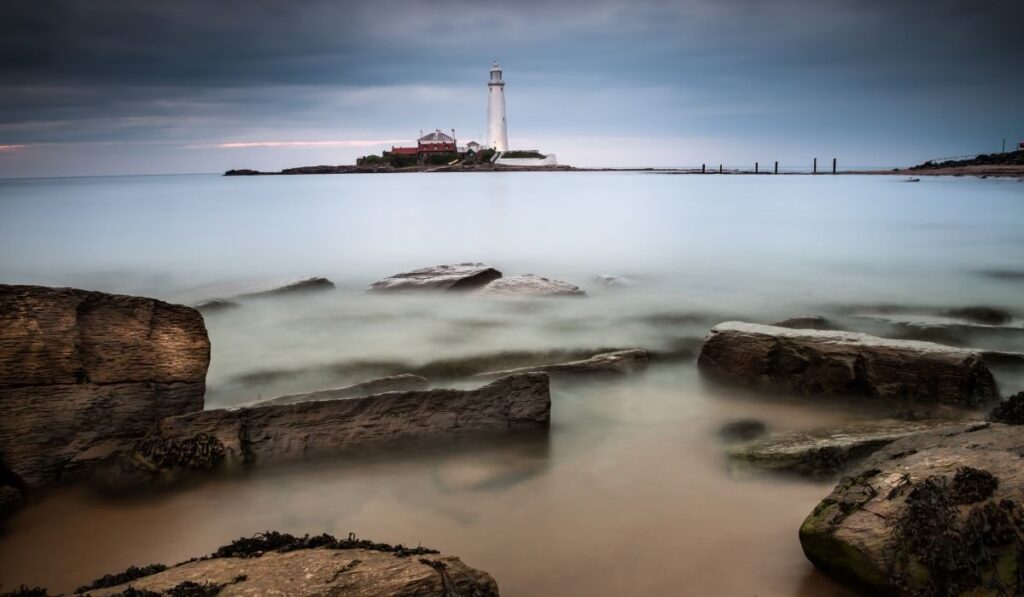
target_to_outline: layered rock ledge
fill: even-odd
[[[154,433],[137,446],[130,462],[131,466],[158,473],[183,469],[215,469],[299,459],[395,444],[434,443],[461,437],[542,428],[547,428],[550,418],[549,377],[541,372],[504,377],[474,390],[437,389],[420,391],[390,392],[361,398],[324,400],[225,410],[209,410],[165,418],[159,422]]]
[[[886,339],[858,333],[787,328],[740,322],[727,322],[715,326],[708,335],[698,358],[698,365],[704,374],[714,379],[739,385],[801,395],[852,395],[898,400],[912,400],[974,406],[998,398],[999,394],[992,375],[978,352],[925,342]]]
[[[0,461],[25,487],[36,487],[81,476],[103,459],[123,449],[129,448],[162,418],[202,410],[210,345],[203,319],[196,309],[151,299],[64,288],[0,285],[0,406]]]

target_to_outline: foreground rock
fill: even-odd
[[[923,342],[885,339],[857,333],[832,331],[802,330],[738,322],[727,322],[714,327],[707,337],[698,359],[698,365],[703,373],[718,380],[747,386],[803,395],[854,395],[896,400],[912,400],[973,406],[999,398],[994,379],[977,352]]]
[[[534,373],[545,373],[555,377],[560,376],[599,375],[604,374],[623,375],[637,372],[646,368],[649,362],[649,352],[641,349],[633,349],[598,354],[586,359],[561,363],[532,366],[506,370],[481,373],[475,377],[494,378],[515,374]]]
[[[498,597],[498,587],[493,578],[485,572],[469,567],[458,558],[425,548],[407,548],[350,539],[340,541],[328,535],[298,538],[284,534],[269,532],[250,538],[240,539],[207,557],[168,568],[158,566],[127,571],[134,578],[117,584],[110,583],[122,578],[109,576],[79,590],[95,597],[103,597],[126,594],[139,595],[146,591],[159,595],[217,595],[224,597],[243,595],[334,596],[368,596],[446,597],[457,595],[481,597]]]
[[[1024,508],[1024,469],[1021,465],[1021,428],[996,424],[923,433],[898,440],[869,457],[852,476],[845,478],[815,509],[801,525],[800,538],[805,554],[816,566],[873,594],[970,595],[1017,595],[1024,591],[1020,566],[1024,566]]]
[[[410,445],[441,442],[461,437],[547,428],[550,416],[549,377],[541,372],[504,377],[474,390],[437,389],[424,391],[392,392],[361,398],[304,402],[227,410],[209,410],[166,418],[160,421],[155,432],[137,445],[132,457],[121,461],[121,483],[143,482],[157,478],[171,478],[190,470],[211,470],[306,458],[397,444]]]
[[[585,292],[577,286],[565,282],[531,274],[521,274],[493,281],[481,289],[480,294],[491,296],[526,296],[543,297],[566,296],[585,296]]]
[[[322,400],[343,399],[366,396],[388,392],[423,390],[428,386],[428,380],[421,376],[409,374],[402,374],[368,381],[343,387],[299,394],[289,395],[263,400],[245,405],[244,407],[290,404]]]
[[[394,275],[374,283],[367,289],[371,291],[408,291],[413,290],[458,291],[474,290],[482,287],[494,280],[501,278],[502,274],[497,270],[481,263],[462,263],[453,265],[441,265],[419,269]]]
[[[162,418],[201,410],[211,349],[202,317],[195,309],[150,299],[63,288],[4,285],[0,287],[0,403],[4,408],[0,421],[0,460],[18,481],[31,488],[81,476],[106,457],[131,446]]]
[[[851,465],[898,439],[937,428],[961,428],[964,424],[949,422],[923,422],[881,421],[864,424],[854,424],[843,427],[810,431],[800,431],[777,434],[750,444],[730,448],[727,453],[734,466],[747,466],[779,472],[784,472],[817,478],[832,476],[844,470]]]

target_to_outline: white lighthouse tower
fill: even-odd
[[[488,83],[488,92],[489,96],[488,105],[488,141],[490,148],[500,152],[508,151],[508,147],[504,85],[501,68],[496,61],[490,69],[490,79]]]

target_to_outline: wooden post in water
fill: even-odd
[[[778,161],[775,161],[774,164],[774,174],[778,174]]]
[[[814,158],[813,163],[813,172],[811,173],[816,174],[817,172],[817,158]]]
[[[706,164],[702,164],[702,174],[706,173]]]
[[[758,162],[755,162],[755,174],[759,173],[759,166]]]
[[[832,174],[836,174],[837,159],[835,158],[833,158],[832,163]]]
[[[723,172],[723,167],[721,163],[719,169],[719,174],[722,174]]]

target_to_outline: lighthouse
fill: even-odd
[[[508,146],[504,89],[505,84],[502,78],[502,70],[496,61],[490,69],[490,79],[488,83],[488,136],[490,148],[500,152],[508,151]]]

